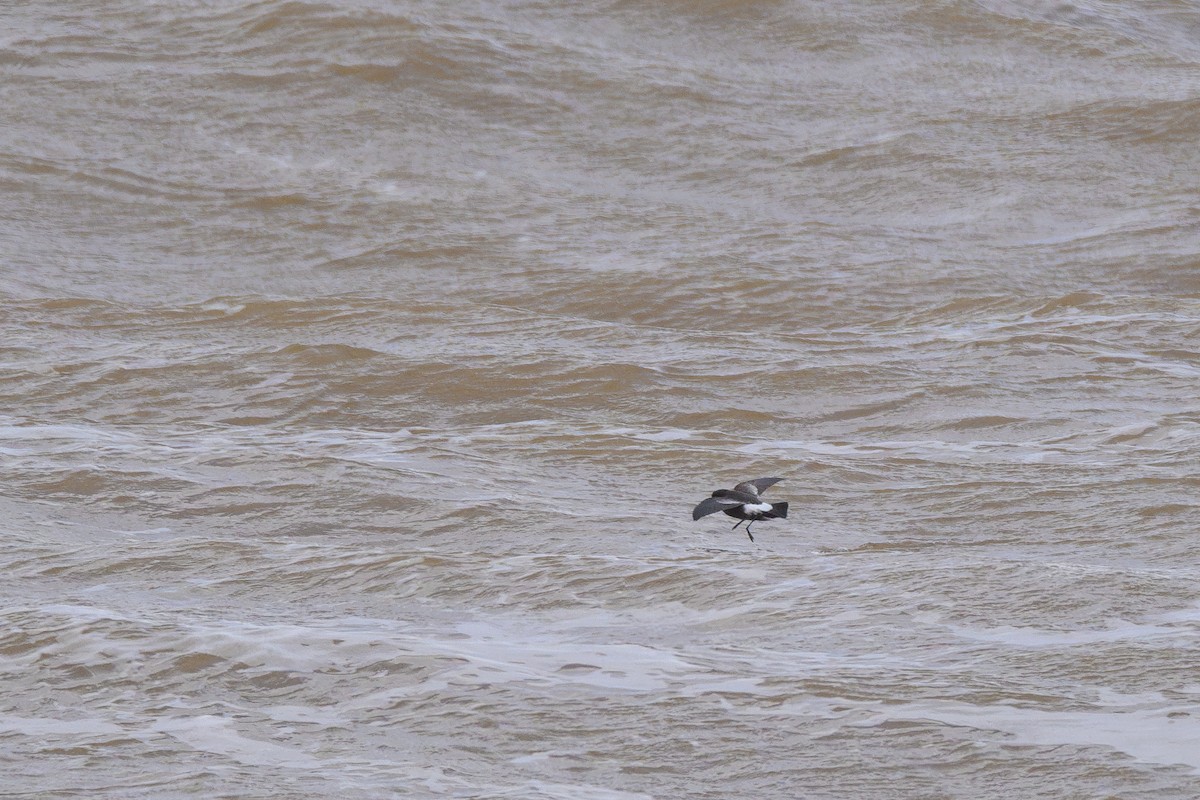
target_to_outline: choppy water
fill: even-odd
[[[1200,797],[1200,402],[1200,265],[1195,176],[1200,173],[1200,4],[1192,2],[386,2],[226,2],[8,4],[0,14],[0,677],[0,791],[8,797],[469,798],[1181,798]],[[767,474],[786,478],[770,495],[792,503],[789,520],[757,524],[755,545],[721,516],[691,522],[690,507],[713,489]]]

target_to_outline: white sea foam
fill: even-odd
[[[1136,624],[1117,624],[1102,629],[1086,630],[1055,631],[1027,628],[1010,628],[1001,627],[985,629],[968,628],[959,626],[948,626],[948,630],[965,639],[1003,643],[1018,647],[1062,647],[1093,643],[1179,638],[1194,638],[1194,632],[1178,627]]]
[[[1109,707],[1092,711],[1058,711],[994,704],[974,706],[961,703],[928,701],[892,707],[876,715],[878,719],[930,720],[949,725],[963,725],[985,730],[999,731],[1011,735],[1017,744],[1051,746],[1068,744],[1109,747],[1147,763],[1187,765],[1200,774],[1200,706],[1160,702],[1157,709],[1140,703],[1121,708]]]
[[[237,729],[236,723],[231,719],[209,714],[200,714],[193,716],[167,718],[154,723],[152,730],[167,734],[197,750],[225,757],[246,765],[280,767],[303,769],[316,769],[322,765],[322,761],[298,749],[243,735]]]

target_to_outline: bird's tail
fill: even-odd
[[[777,518],[786,518],[788,513],[788,502],[780,502],[778,503],[773,503],[771,512],[767,516],[771,516]]]

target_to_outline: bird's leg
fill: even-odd
[[[746,521],[747,520],[741,520],[733,526],[733,530],[736,530],[742,523]],[[749,530],[749,525],[748,528]]]
[[[750,532],[750,529],[754,521],[750,521],[750,524],[747,525],[747,527],[746,531],[749,538],[753,543],[754,539],[754,538]]]

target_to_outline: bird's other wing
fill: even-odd
[[[757,503],[759,498],[757,494],[751,486],[751,491],[740,491],[735,489],[731,490],[723,489],[713,492],[712,496],[716,498],[736,500],[739,503]]]
[[[735,491],[752,494],[756,497],[775,484],[784,480],[780,478],[762,478],[740,483],[735,487]]]
[[[742,505],[744,501],[726,497],[711,497],[704,500],[695,507],[693,511],[693,520],[697,520],[705,516],[731,508]]]

